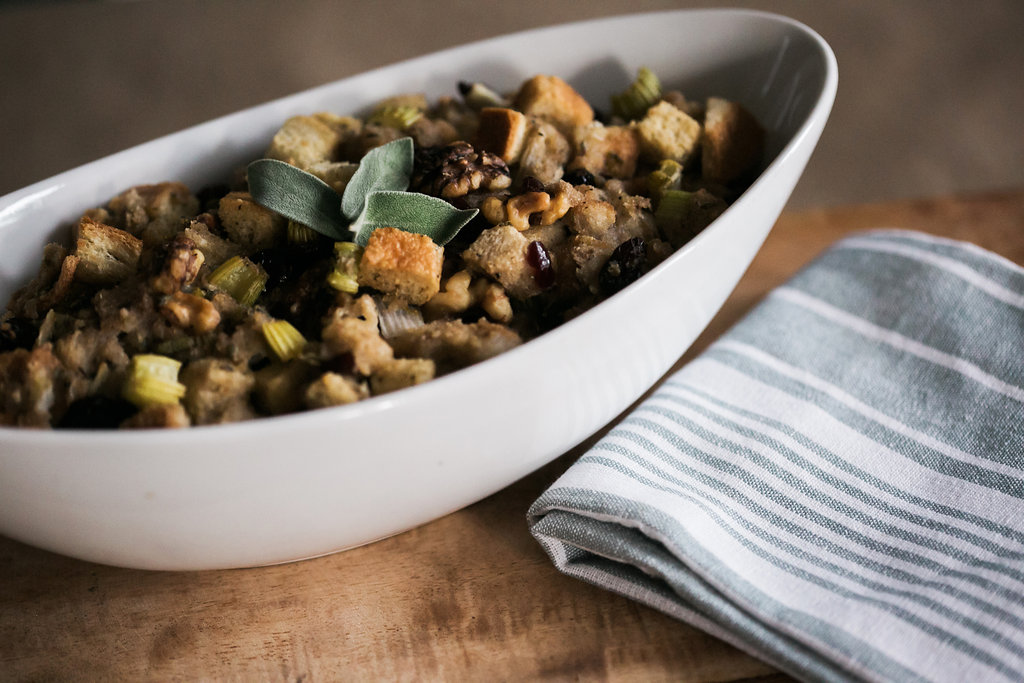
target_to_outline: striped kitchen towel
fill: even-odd
[[[636,599],[725,639],[796,676],[807,680],[954,681],[1024,681],[1024,269],[975,246],[907,231],[871,231],[840,241],[767,298],[719,341],[665,382],[554,483],[529,509],[530,529],[561,571]]]

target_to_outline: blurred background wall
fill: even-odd
[[[181,0],[0,2],[0,195],[53,174],[129,146],[229,112],[391,62],[469,41],[544,25],[627,12],[714,6],[753,8],[788,15],[813,27],[834,47],[840,68],[839,95],[823,139],[789,204],[790,209],[1024,186],[1024,86],[1024,3],[1017,0],[978,0],[968,3],[942,0],[742,1],[727,3],[647,0],[513,0],[419,0],[368,2],[312,0]]]

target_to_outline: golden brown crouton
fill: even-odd
[[[576,134],[578,155],[569,164],[570,169],[583,168],[596,175],[618,178],[631,178],[635,173],[640,149],[638,133],[630,126],[605,126],[598,121],[588,126],[577,130]]]
[[[571,229],[575,233],[588,235],[599,239],[613,227],[616,219],[616,207],[606,200],[606,196],[602,190],[589,186],[582,185],[574,188],[573,205],[568,214],[568,223]]]
[[[700,141],[701,131],[700,124],[677,107],[667,102],[662,101],[650,108],[644,118],[635,124],[635,129],[639,135],[641,154],[648,161],[656,163],[664,159],[671,159],[683,165],[694,154]]]
[[[316,161],[304,169],[311,174],[321,179],[339,194],[343,193],[345,188],[358,167],[358,163],[348,162]]]
[[[533,176],[545,186],[558,181],[564,173],[564,166],[571,156],[571,147],[566,137],[553,125],[537,118],[532,118],[529,122],[519,161],[519,177]]]
[[[575,127],[589,125],[594,119],[593,109],[581,95],[566,82],[557,76],[537,75],[522,84],[514,100],[514,107],[528,115],[535,116],[554,124],[566,138],[571,138]]]
[[[310,116],[295,116],[286,120],[282,126],[274,136],[265,154],[266,157],[280,160],[304,169],[316,162],[335,160],[343,143],[360,131],[362,125],[358,120],[325,113],[320,113]]]
[[[747,172],[752,170],[761,159],[764,141],[764,130],[752,115],[740,105],[720,98],[712,97],[707,100],[701,158],[703,178],[713,182],[728,183],[739,178]]]
[[[518,161],[523,149],[527,128],[527,117],[520,112],[509,108],[487,107],[480,110],[480,121],[475,140],[473,144],[475,148],[494,153],[510,164]]]
[[[124,280],[135,272],[142,251],[143,241],[126,232],[84,216],[77,225],[75,254],[79,260],[74,276],[81,281],[93,284],[113,284]]]
[[[231,192],[220,199],[218,211],[222,225],[231,239],[249,252],[271,247],[282,241],[286,234],[287,220],[282,216],[256,203],[248,192]]]
[[[368,286],[385,293],[399,296],[414,304],[423,304],[439,291],[443,257],[443,248],[434,243],[430,237],[394,228],[378,228],[371,234],[360,261],[358,281],[361,286]]]

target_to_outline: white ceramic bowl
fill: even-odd
[[[224,178],[229,169],[259,155],[276,128],[290,115],[315,111],[355,112],[384,96],[409,91],[450,95],[459,80],[480,80],[505,90],[536,73],[555,73],[570,81],[595,104],[627,86],[640,65],[650,66],[666,84],[694,97],[720,95],[742,101],[768,129],[769,163],[751,188],[702,234],[647,275],[586,314],[504,355],[420,386],[343,407],[231,425],[171,431],[119,432],[34,431],[0,428],[0,533],[46,549],[101,563],[152,569],[201,569],[265,565],[326,554],[401,532],[477,501],[552,460],[612,420],[664,374],[710,321],[753,258],[788,198],[824,127],[838,85],[835,58],[826,43],[806,27],[779,16],[746,11],[708,10],[633,15],[540,29],[462,46],[363,74],[221,118],[80,167],[0,198],[0,301],[33,275],[45,241],[65,238],[68,225],[86,208],[100,204],[130,185],[178,179],[195,188]]]

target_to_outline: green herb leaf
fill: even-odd
[[[354,241],[364,247],[374,229],[382,227],[391,227],[429,236],[436,243],[443,246],[478,213],[477,209],[458,210],[442,199],[423,194],[394,191],[374,191],[367,196],[365,209],[350,227],[355,235]]]
[[[367,198],[375,191],[402,191],[407,189],[413,169],[414,147],[412,138],[404,137],[385,144],[370,151],[360,160],[359,166],[344,190],[341,206],[342,214],[351,221],[355,221],[363,212],[367,204]]]
[[[335,190],[317,177],[285,162],[273,159],[260,159],[249,164],[247,171],[249,189],[255,202],[299,223],[306,225],[320,233],[339,241],[349,239],[347,226],[349,221],[342,215],[339,195]]]

